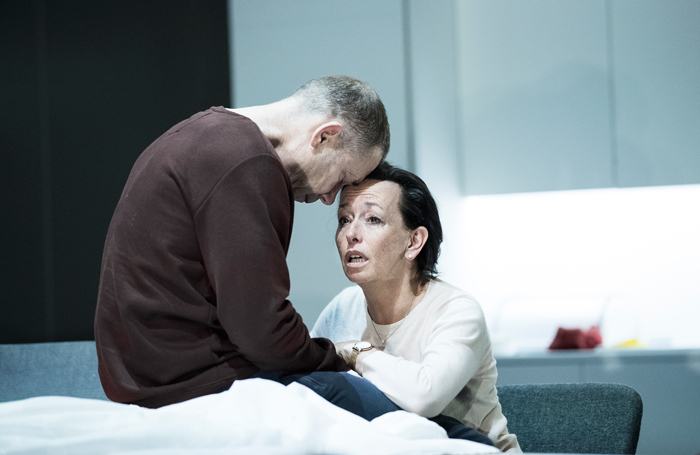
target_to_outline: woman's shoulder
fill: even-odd
[[[357,284],[346,288],[336,295],[329,305],[335,307],[349,308],[364,307],[365,305],[365,298],[362,290]]]
[[[449,302],[455,301],[464,304],[469,304],[479,306],[479,304],[475,298],[469,293],[458,287],[439,279],[435,279],[430,282],[428,291],[433,299],[438,299],[442,301]]]
[[[363,292],[359,286],[355,285],[344,289],[323,309],[316,322],[311,332],[312,336],[319,336],[329,338],[335,341],[340,332],[347,332],[348,327],[361,326],[365,321],[366,306]]]
[[[452,312],[462,313],[466,312],[475,313],[483,318],[483,311],[479,303],[471,294],[458,287],[439,279],[435,279],[430,282],[428,293],[428,297],[434,311],[439,313]]]

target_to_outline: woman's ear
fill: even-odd
[[[427,241],[428,237],[428,232],[426,228],[421,226],[412,231],[410,239],[409,245],[405,253],[405,257],[409,260],[415,259],[419,254]]]

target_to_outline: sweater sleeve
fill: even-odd
[[[366,309],[362,292],[358,286],[354,286],[345,289],[334,298],[324,309],[319,316],[311,332],[311,337],[323,337],[328,338],[335,343],[339,342],[355,340],[360,340],[363,332],[366,326],[365,320]]]
[[[244,161],[228,172],[216,185],[195,214],[197,234],[210,282],[215,294],[216,317],[232,343],[243,357],[262,370],[281,370],[289,373],[322,370],[341,371],[346,368],[345,362],[337,355],[333,344],[328,339],[311,339],[301,317],[287,299],[290,287],[286,256],[291,234],[293,201],[282,164],[272,155],[257,155]]]
[[[322,311],[310,332],[310,336],[315,337],[324,337],[336,342],[340,341],[337,335],[338,328],[339,314],[340,312],[338,306],[340,295],[337,295]]]
[[[381,351],[366,356],[362,365],[362,375],[380,389],[384,394],[403,409],[427,417],[437,416],[451,402],[477,372],[488,347],[488,341],[484,317],[478,304],[463,297],[442,306],[432,322],[426,344],[423,349],[420,361],[413,361]]]

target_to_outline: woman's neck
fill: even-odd
[[[399,321],[407,316],[410,312],[423,298],[427,285],[421,285],[419,280],[412,280],[407,277],[403,279],[360,284],[366,299],[370,315],[373,321],[378,324],[385,325],[391,324]]]

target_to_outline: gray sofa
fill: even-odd
[[[101,385],[97,371],[97,359],[94,341],[77,341],[75,342],[63,342],[24,344],[12,344],[0,345],[0,402],[16,400],[38,396],[53,395],[100,399],[107,400]]]
[[[576,384],[543,384],[499,386],[498,391],[503,410],[509,421],[509,430],[517,435],[524,452],[553,453],[592,453],[605,454],[622,453],[635,454],[642,417],[642,403],[639,394],[630,387],[617,384],[580,383]],[[97,359],[94,341],[0,345],[0,401],[17,400],[36,396],[53,395],[100,399],[106,400],[97,372]]]

